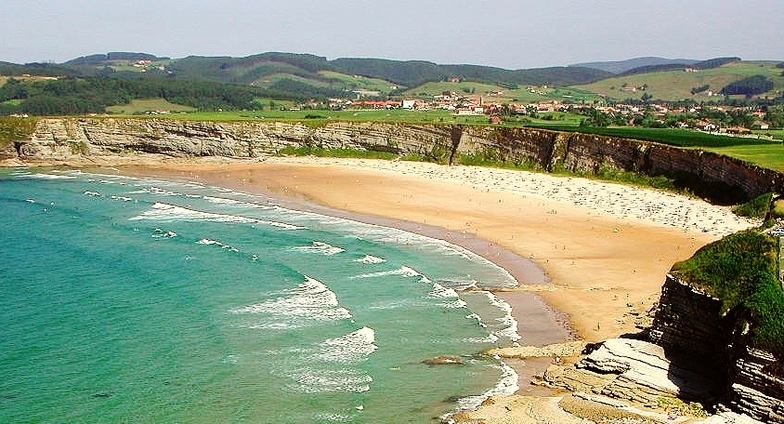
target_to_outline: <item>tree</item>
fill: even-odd
[[[772,90],[775,84],[764,75],[754,75],[731,83],[724,87],[721,91],[722,94],[727,95],[744,95],[748,97],[766,92]]]
[[[25,140],[29,140],[37,125],[37,119],[26,117],[0,117],[0,147],[14,145],[18,155],[21,145],[20,141]]]

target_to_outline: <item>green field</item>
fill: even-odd
[[[300,76],[285,72],[267,74],[255,81],[251,84],[265,89],[282,80],[290,80],[315,87],[343,91],[363,90],[374,91],[378,91],[382,97],[387,95],[398,87],[393,84],[383,80],[358,76],[352,76],[330,71],[321,71],[317,73],[326,80],[321,81],[314,79]],[[347,95],[354,96],[348,92]]]
[[[760,166],[766,168],[781,172],[784,172],[784,144],[779,143],[775,144],[753,145],[740,145],[717,148],[706,148],[703,150],[711,151],[728,156],[737,158]]]
[[[784,89],[784,77],[781,69],[775,67],[776,62],[764,61],[766,62],[733,62],[717,68],[692,72],[677,70],[654,72],[636,75],[622,76],[605,79],[591,84],[575,86],[574,88],[605,95],[610,98],[618,100],[624,100],[630,98],[638,99],[645,93],[652,95],[654,100],[677,100],[690,99],[698,101],[723,100],[723,96],[709,96],[707,91],[691,95],[691,89],[706,85],[710,86],[708,90],[716,93],[732,82],[754,75],[764,75],[774,82],[774,89],[762,96],[774,97]],[[647,86],[645,91],[622,91],[627,88]]]
[[[361,89],[365,90],[378,91],[385,95],[401,87],[381,79],[371,78],[357,75],[353,76],[331,71],[320,71],[319,75],[332,79],[338,80],[347,90],[352,90]]]
[[[175,119],[232,121],[243,120],[276,121],[303,122],[315,125],[344,121],[351,122],[367,122],[365,121],[392,123],[428,124],[455,124],[484,125],[488,124],[488,117],[483,115],[457,117],[451,112],[444,110],[419,111],[415,110],[343,110],[339,111],[325,110],[302,110],[294,111],[274,109],[274,110],[218,112],[195,112],[177,115]]]
[[[482,97],[486,102],[503,103],[532,103],[544,101],[556,100],[565,103],[588,103],[601,98],[597,95],[584,89],[571,87],[566,88],[548,87],[531,87],[533,92],[527,87],[521,87],[510,89],[498,85],[467,81],[455,82],[440,81],[442,82],[431,82],[409,89],[402,94],[408,97],[420,97],[427,98],[447,93],[454,93],[459,97],[477,98]],[[494,92],[502,94],[489,95]]]
[[[155,99],[138,99],[132,100],[129,104],[106,107],[108,112],[114,114],[124,114],[131,115],[140,114],[157,111],[182,112],[190,112],[195,111],[195,108],[176,104],[169,102],[164,99],[159,98]]]

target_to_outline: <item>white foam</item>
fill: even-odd
[[[438,299],[443,299],[444,301],[438,305],[450,309],[467,308],[467,303],[461,299],[454,289],[450,288],[446,288],[437,283],[433,283],[433,288],[427,297]]]
[[[499,338],[491,333],[484,337],[464,338],[460,340],[464,343],[479,344],[485,344],[498,342]]]
[[[446,288],[441,285],[437,283],[433,283],[433,290],[428,295],[435,298],[459,298],[459,296],[455,290],[451,288]]]
[[[292,230],[296,230],[305,229],[305,227],[281,222],[273,221],[262,220],[258,220],[257,222],[284,229]]]
[[[95,197],[100,196],[100,193],[98,192],[89,190],[85,190],[82,195],[97,196]]]
[[[477,281],[473,279],[454,279],[446,280],[442,279],[437,282],[446,287],[450,287],[457,291],[463,291],[477,287]]]
[[[182,194],[180,193],[153,186],[148,187],[150,188],[145,188],[146,192],[154,194],[170,196],[182,196]]]
[[[305,252],[309,252],[318,253],[328,256],[334,255],[345,251],[345,249],[339,247],[333,246],[327,243],[318,241],[313,241],[311,246],[301,246],[293,248],[293,250]]]
[[[287,217],[315,222],[313,225],[334,227],[334,231],[352,236],[362,240],[367,240],[383,244],[395,244],[401,246],[414,246],[418,249],[422,249],[433,253],[459,256],[481,266],[485,269],[492,268],[494,273],[488,277],[479,285],[499,287],[514,287],[519,284],[510,273],[487,259],[462,247],[447,241],[394,228],[360,222],[344,218],[337,218],[321,215],[311,212],[295,211],[278,206],[274,206],[276,210]]]
[[[43,174],[37,173],[30,173],[32,174],[27,174],[23,176],[25,177],[41,179],[49,179],[53,180],[58,179],[76,179],[77,177],[66,175]]]
[[[156,228],[151,236],[153,238],[172,238],[177,236],[177,235],[174,231],[168,230],[170,231],[165,231],[159,228]]]
[[[458,299],[441,303],[440,306],[450,309],[458,309],[465,308],[467,307],[467,303],[461,299],[458,298]]]
[[[218,214],[199,211],[165,203],[155,203],[150,210],[144,212],[138,216],[130,218],[130,220],[152,220],[165,222],[176,221],[193,221],[253,223],[255,220],[239,216],[224,214]]]
[[[130,218],[130,220],[150,220],[162,222],[187,221],[192,222],[223,222],[240,223],[263,224],[269,225],[285,229],[300,229],[305,228],[298,226],[289,224],[246,217],[228,214],[222,214],[199,211],[175,205],[164,203],[154,203],[150,209],[135,217]]]
[[[223,249],[228,250],[232,252],[239,252],[239,249],[227,244],[225,244],[217,240],[207,239],[202,239],[198,241],[195,243],[202,245],[214,245],[222,248]]]
[[[386,260],[382,258],[370,255],[366,255],[362,258],[356,259],[355,261],[360,263],[367,264],[377,264],[386,262]]]
[[[324,412],[320,412],[316,414],[315,413],[314,418],[319,421],[340,422],[348,422],[351,420],[351,416],[345,414]]]
[[[403,266],[399,268],[394,270],[393,270],[362,274],[350,277],[352,279],[356,279],[375,278],[396,275],[407,277],[412,277],[416,276],[420,277],[419,282],[426,283],[431,281],[423,274],[407,266]]]
[[[471,320],[475,320],[479,326],[480,325],[482,327],[486,327],[486,325],[482,323],[481,317],[477,314],[476,313],[472,313],[468,315],[464,318]]]
[[[481,291],[477,293],[485,295],[492,306],[500,310],[503,314],[499,317],[494,319],[494,325],[489,325],[493,330],[491,331],[499,337],[507,339],[514,343],[522,337],[518,333],[518,322],[512,315],[512,307],[505,301],[489,291]]]
[[[126,201],[126,202],[134,200],[130,197],[124,196],[111,195],[111,199],[116,200]]]
[[[231,205],[243,204],[243,202],[237,200],[226,198],[216,197],[210,196],[204,195],[206,196],[202,196],[202,198],[212,203],[217,204],[233,204]]]
[[[309,393],[344,392],[364,393],[370,391],[370,383],[374,380],[371,376],[359,370],[348,368],[334,370],[330,369],[303,367],[288,375],[298,383],[293,389],[300,392]]]
[[[329,339],[310,348],[298,349],[289,352],[292,358],[298,358],[293,367],[287,372],[287,376],[298,383],[293,389],[308,393],[339,392],[351,392],[360,393],[369,391],[373,378],[366,372],[353,366],[366,360],[368,356],[378,349],[375,343],[375,331],[368,327],[364,327],[345,335]],[[337,369],[334,364],[343,364]]]
[[[336,294],[329,289],[325,284],[315,279],[305,276],[306,281],[300,284],[297,288],[283,291],[280,297],[264,301],[256,304],[234,309],[230,312],[238,314],[263,314],[286,319],[299,318],[314,322],[332,321],[344,319],[349,319],[353,316],[348,309],[339,306]],[[286,322],[295,327],[303,323]],[[268,324],[265,320],[264,326]],[[269,324],[273,325],[274,321]]]
[[[372,328],[364,327],[360,329],[341,337],[330,339],[323,342],[320,347],[324,350],[316,356],[323,360],[334,362],[356,362],[364,359],[379,348],[375,344],[375,332]]]
[[[461,410],[474,410],[483,402],[492,396],[501,395],[510,395],[516,392],[519,388],[519,377],[515,371],[510,367],[502,362],[499,367],[502,374],[500,379],[496,386],[481,395],[464,397],[458,400],[458,405]]]

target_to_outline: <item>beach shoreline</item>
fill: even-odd
[[[655,303],[667,272],[675,262],[687,259],[699,248],[724,236],[759,224],[733,215],[729,208],[667,192],[587,179],[516,170],[463,166],[450,166],[419,162],[305,157],[268,157],[252,160],[221,158],[168,158],[157,154],[92,158],[66,163],[32,163],[10,160],[0,166],[49,166],[88,169],[104,172],[178,179],[270,196],[290,207],[415,232],[461,246],[507,270],[520,284],[516,291],[535,293],[554,311],[550,320],[590,343],[638,331],[629,312],[637,315]]]
[[[477,255],[505,271],[518,283],[518,287],[496,287],[490,282],[479,282],[474,289],[489,291],[497,298],[510,306],[512,316],[518,323],[518,333],[522,344],[540,346],[574,340],[579,337],[575,329],[571,327],[568,315],[555,309],[537,294],[550,289],[550,281],[544,269],[535,262],[501,246],[487,241],[467,231],[452,231],[438,226],[378,215],[363,214],[335,208],[304,197],[256,186],[250,187],[223,174],[227,170],[221,170],[221,177],[201,167],[198,179],[182,175],[183,169],[178,165],[172,167],[152,168],[145,166],[121,166],[118,170],[131,176],[158,177],[193,182],[245,192],[270,198],[274,204],[290,209],[333,217],[410,232],[446,242]]]
[[[728,209],[670,193],[572,177],[563,177],[528,172],[413,162],[305,157],[273,157],[260,161],[194,161],[152,162],[119,166],[124,172],[185,180],[273,196],[293,207],[418,233],[462,246],[506,269],[518,280],[519,288],[512,290],[537,294],[555,311],[553,319],[590,343],[637,331],[630,313],[648,309],[656,299],[667,272],[674,263],[688,258],[700,247],[723,236],[757,224],[734,216]],[[634,208],[653,211],[650,219],[635,214]],[[531,187],[522,187],[513,180],[519,179]],[[558,195],[570,189],[570,197]]]
[[[634,320],[655,304],[667,271],[675,262],[689,258],[700,247],[723,236],[757,224],[733,216],[729,209],[669,193],[592,180],[519,171],[395,161],[301,157],[272,157],[257,161],[218,159],[160,160],[160,158],[63,164],[58,165],[99,172],[182,180],[272,197],[280,206],[414,232],[455,244],[487,259],[511,274],[520,286],[492,292],[511,307],[511,315],[518,321],[519,345],[541,346],[578,339],[593,342],[639,331]],[[518,396],[552,396],[552,390],[528,385],[533,375],[543,372],[552,361],[548,357],[531,360],[504,360],[520,376]]]

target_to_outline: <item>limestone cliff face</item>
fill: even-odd
[[[740,161],[700,150],[682,149],[655,143],[610,137],[524,128],[507,128],[492,126],[416,125],[366,122],[338,122],[315,126],[300,123],[255,121],[207,122],[166,119],[101,118],[83,118],[41,119],[31,140],[0,152],[0,157],[19,156],[32,159],[65,160],[76,156],[113,154],[156,153],[178,157],[191,156],[220,156],[248,158],[277,153],[283,147],[305,145],[329,148],[344,148],[386,151],[404,154],[413,153],[449,163],[458,154],[478,156],[520,164],[525,163],[540,169],[550,171],[562,169],[580,173],[594,173],[607,169],[631,171],[654,175],[664,175],[676,179],[676,183],[714,201],[722,203],[737,203],[769,191],[784,192],[784,176]]]
[[[748,347],[743,342],[742,329],[733,329],[730,317],[721,317],[721,301],[693,288],[669,274],[662,289],[662,295],[649,336],[651,341],[664,348],[666,353],[676,357],[692,369],[699,369],[716,377],[716,382],[723,393],[719,396],[720,407],[726,407],[764,422],[784,423],[784,380],[767,371],[766,366],[776,360],[770,353]]]
[[[218,156],[246,158],[275,154],[284,147],[308,145],[326,148],[343,148],[377,150],[396,152],[413,152],[431,156],[451,149],[451,135],[449,127],[401,125],[370,123],[337,123],[313,128],[303,124],[275,122],[208,122],[155,119],[80,118],[76,119],[44,119],[40,121],[31,141],[24,144],[20,156],[39,159],[60,159],[78,155],[97,155],[127,153],[160,153],[176,157],[197,156]]]
[[[470,135],[470,143],[460,143],[466,153],[481,151],[494,151],[503,159],[518,162],[532,162],[549,171],[560,169],[581,173],[595,173],[604,169],[611,169],[638,172],[652,176],[664,175],[675,179],[677,184],[692,191],[696,194],[721,203],[738,203],[738,199],[747,199],[769,191],[781,192],[784,187],[784,175],[749,164],[742,161],[713,153],[695,149],[684,149],[652,142],[586,134],[558,132],[525,128],[467,127],[464,133],[464,141]]]

